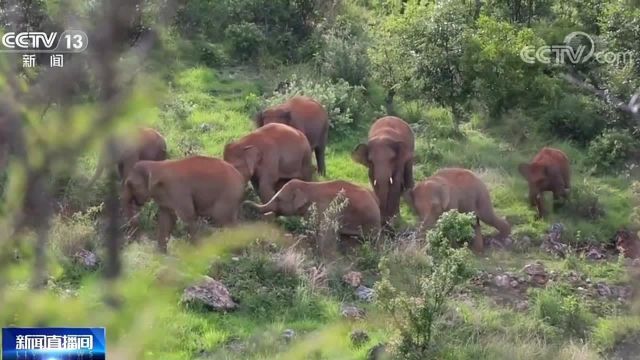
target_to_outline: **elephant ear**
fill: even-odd
[[[260,128],[261,127],[264,125],[263,113],[264,112],[260,111],[254,115],[253,120],[256,125],[256,127]]]
[[[250,172],[252,174],[254,173],[258,163],[260,159],[260,153],[258,148],[252,145],[248,146],[247,145],[244,149],[245,161]]]
[[[300,209],[305,206],[306,206],[309,200],[307,194],[300,189],[296,189],[295,191],[294,189],[293,200],[293,206],[296,210]]]
[[[523,177],[528,180],[530,178],[531,172],[531,165],[527,163],[522,163],[518,165],[518,170]]]
[[[368,155],[368,145],[364,144],[360,144],[356,146],[352,152],[351,156],[353,160],[357,163],[361,164],[368,167],[369,166]]]
[[[282,120],[285,124],[290,125],[292,120],[292,118],[291,111],[287,110],[283,112],[281,116]]]

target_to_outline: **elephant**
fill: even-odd
[[[152,199],[159,206],[158,221],[158,246],[161,252],[166,252],[168,239],[176,221],[176,216],[186,223],[191,239],[195,241],[196,229],[196,221],[198,216],[211,218],[215,224],[221,226],[232,225],[236,223],[246,184],[241,174],[230,164],[220,159],[202,156],[195,156],[177,160],[151,161],[142,160],[136,163],[125,180],[122,201],[128,216],[132,216],[134,207],[140,207]]]
[[[258,113],[254,118],[257,127],[261,127],[267,124],[274,123],[282,123],[293,127],[304,133],[307,138],[312,149],[315,153],[318,173],[326,177],[325,153],[325,149],[328,139],[329,121],[328,114],[324,107],[320,103],[313,99],[305,96],[295,96],[287,101],[279,105],[268,108]]]
[[[352,154],[352,159],[368,168],[369,179],[379,200],[382,220],[386,224],[399,212],[400,198],[405,191],[412,188],[414,183],[413,178],[414,136],[413,132],[407,123],[398,117],[386,116],[375,121],[369,130],[368,142],[357,145]]]
[[[570,169],[569,160],[567,156],[563,151],[549,147],[543,147],[530,163],[523,163],[518,166],[518,170],[527,181],[529,186],[529,200],[532,206],[537,207],[537,216],[540,218],[544,217],[546,213],[544,206],[543,192],[548,191],[553,192],[554,204],[554,209],[561,205],[560,201],[567,202],[570,189]]]
[[[311,148],[304,134],[300,131],[284,124],[272,123],[259,128],[239,139],[226,145],[223,156],[224,160],[230,163],[241,173],[245,180],[251,182],[262,202],[267,202],[286,181],[293,179],[311,180],[313,171],[311,156]]]
[[[266,204],[260,205],[250,201],[244,202],[258,209],[260,213],[265,214],[272,212],[277,215],[292,216],[304,216],[311,205],[315,203],[318,210],[323,213],[342,190],[348,202],[346,207],[343,211],[339,233],[346,236],[375,235],[379,231],[381,219],[377,198],[372,191],[346,181],[339,180],[320,182],[310,182],[294,179],[285,184]]]
[[[476,216],[476,235],[471,248],[477,253],[482,253],[484,244],[480,231],[479,220],[497,229],[500,237],[505,238],[511,234],[511,225],[505,220],[500,218],[495,214],[487,186],[472,171],[461,168],[445,168],[439,170],[435,174],[416,184],[414,188],[408,191],[406,197],[409,203],[422,222],[423,228],[428,229],[434,226],[441,214],[452,209],[465,213],[473,212]]]
[[[136,138],[118,139],[116,142],[116,152],[115,156],[110,156],[108,149],[105,149],[99,160],[95,174],[89,181],[87,187],[91,187],[97,180],[101,176],[103,171],[112,164],[117,165],[117,170],[121,183],[125,183],[124,182],[132,168],[137,162],[142,160],[161,161],[167,159],[167,149],[166,142],[163,136],[155,130],[150,128],[143,127],[136,130]]]

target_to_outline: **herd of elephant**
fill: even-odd
[[[403,197],[421,221],[424,229],[433,226],[441,214],[454,208],[461,212],[473,212],[476,216],[476,235],[471,248],[478,253],[483,252],[483,242],[480,232],[480,221],[498,229],[500,238],[508,236],[512,225],[495,214],[487,187],[473,172],[462,168],[444,168],[415,185],[413,180],[414,135],[409,125],[397,116],[386,116],[376,120],[371,126],[367,142],[357,145],[351,154],[353,161],[366,167],[372,190],[343,180],[313,182],[312,153],[316,155],[317,173],[326,176],[325,149],[328,140],[329,122],[327,112],[320,103],[308,97],[296,96],[282,104],[261,111],[254,119],[257,128],[236,141],[226,144],[222,158],[194,156],[176,160],[167,160],[167,146],[162,135],[150,128],[140,128],[135,142],[120,146],[115,162],[122,182],[122,203],[128,219],[135,220],[138,209],[152,199],[158,206],[158,247],[166,253],[168,239],[178,217],[186,224],[191,238],[195,237],[197,217],[206,217],[219,227],[236,224],[245,193],[246,184],[250,182],[262,203],[244,202],[254,207],[261,213],[288,216],[304,216],[313,203],[319,211],[325,211],[340,192],[348,200],[340,221],[340,235],[355,236],[376,233],[399,213],[400,202]],[[569,160],[561,150],[545,147],[527,164],[521,164],[518,169],[528,182],[531,204],[537,208],[539,217],[544,215],[542,192],[552,191],[556,201],[567,197],[570,186]],[[107,165],[103,157],[90,184],[96,180]]]

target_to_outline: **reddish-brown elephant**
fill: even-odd
[[[371,127],[369,132],[368,143],[357,145],[352,154],[353,160],[367,167],[369,171],[369,179],[379,200],[382,220],[386,223],[399,212],[400,198],[405,191],[413,187],[414,134],[408,124],[398,117],[388,116],[376,120]]]
[[[374,235],[379,231],[381,219],[376,196],[372,191],[346,181],[309,182],[298,180],[291,180],[264,205],[259,205],[249,201],[245,202],[255,207],[263,214],[273,213],[286,216],[304,216],[311,205],[315,204],[318,211],[323,212],[327,209],[332,201],[342,192],[348,202],[341,216],[340,234],[352,236],[367,235]]]
[[[472,247],[475,252],[479,253],[483,251],[483,241],[480,231],[479,220],[497,229],[502,238],[509,236],[511,229],[510,224],[505,220],[500,218],[495,214],[487,187],[474,173],[466,169],[458,168],[446,168],[440,170],[430,177],[420,182],[411,190],[407,192],[406,196],[409,203],[422,222],[423,226],[427,229],[433,227],[442,213],[454,209],[464,213],[474,212],[476,216],[476,235]]]
[[[546,215],[544,205],[543,192],[548,191],[553,192],[554,208],[559,207],[561,200],[567,201],[570,189],[570,166],[568,157],[563,151],[549,147],[545,147],[536,155],[530,163],[523,163],[518,166],[518,170],[528,182],[529,188],[529,200],[532,206],[536,206],[538,213],[538,217],[542,217]]]
[[[161,251],[166,252],[168,239],[178,217],[187,224],[189,233],[193,241],[196,235],[196,221],[198,216],[209,218],[219,227],[236,223],[246,184],[241,174],[230,164],[220,159],[201,156],[197,156],[178,160],[152,161],[140,161],[135,164],[125,181],[122,201],[128,216],[132,216],[136,207],[141,207],[151,199],[159,206],[158,221],[158,246]]]
[[[134,165],[140,160],[161,161],[167,159],[167,149],[166,142],[163,136],[154,129],[144,127],[138,129],[134,132],[134,136],[116,139],[115,156],[110,156],[108,149],[105,149],[99,160],[96,171],[86,187],[92,186],[102,174],[105,168],[115,165],[121,182],[124,182]]]
[[[293,179],[311,180],[313,171],[311,156],[311,146],[302,132],[292,127],[277,123],[272,123],[257,129],[237,141],[227,144],[224,149],[224,160],[233,165],[242,175],[246,181],[251,181],[262,202],[267,202],[284,182]]]
[[[259,127],[272,123],[282,123],[293,127],[304,133],[308,140],[312,150],[315,152],[318,172],[324,176],[326,175],[325,154],[325,149],[328,140],[329,122],[328,114],[324,107],[317,101],[311,98],[304,96],[295,96],[285,102],[276,106],[270,107],[258,113],[254,119],[255,123]]]

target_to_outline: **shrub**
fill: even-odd
[[[343,134],[347,134],[353,131],[357,124],[358,120],[363,121],[366,119],[370,120],[374,116],[367,106],[368,104],[364,95],[364,88],[357,86],[352,86],[342,79],[335,82],[324,80],[315,81],[308,79],[299,79],[294,75],[288,82],[289,85],[280,92],[276,92],[270,97],[266,99],[265,106],[269,106],[279,104],[296,95],[305,95],[313,98],[320,102],[327,110],[333,131]]]
[[[68,219],[64,219],[59,216],[53,219],[50,237],[50,243],[54,257],[62,267],[63,271],[62,278],[69,281],[75,281],[79,280],[86,270],[82,265],[77,263],[74,258],[77,253],[82,250],[94,251],[98,248],[99,236],[96,231],[97,219],[98,214],[102,211],[102,205],[98,206],[90,207],[84,212],[79,212],[75,213]]]
[[[585,145],[599,134],[604,128],[606,123],[603,117],[599,114],[600,108],[598,104],[591,99],[584,96],[572,95],[562,96],[557,103],[553,104],[551,108],[546,108],[540,111],[540,115],[539,124],[546,133],[551,134],[560,138],[572,139],[580,144]]]
[[[585,219],[592,220],[596,220],[605,216],[605,211],[603,206],[598,199],[598,190],[596,184],[586,181],[581,182],[574,182],[573,186],[570,192],[569,200],[565,205],[563,211],[572,214],[577,215]]]
[[[593,317],[585,308],[581,301],[574,296],[567,293],[559,287],[554,287],[546,290],[539,290],[534,296],[534,311],[537,317],[550,325],[556,327],[561,331],[570,336],[576,336],[584,339],[593,323]]]
[[[242,23],[230,25],[225,31],[225,40],[230,48],[231,53],[237,58],[244,61],[251,59],[259,54],[265,40],[265,36],[257,25],[253,23],[242,22]]]
[[[217,67],[225,65],[230,61],[222,46],[218,44],[214,44],[207,42],[203,42],[199,44],[200,56],[199,60],[205,65],[209,67]]]
[[[348,205],[348,200],[342,191],[331,202],[328,207],[324,212],[320,212],[313,203],[302,223],[306,233],[312,240],[320,254],[324,256],[331,255],[335,252],[339,238],[338,234],[341,224],[342,213]]]
[[[326,31],[322,36],[321,50],[316,56],[315,61],[322,75],[326,76],[335,81],[342,79],[353,85],[364,85],[369,75],[369,62],[367,51],[366,41],[352,32],[344,26],[339,24]]]
[[[628,159],[632,153],[639,145],[637,140],[626,130],[607,130],[590,142],[588,150],[588,160],[596,171],[601,171],[609,169],[618,168]]]
[[[457,249],[451,246],[473,236],[473,216],[468,214],[461,214],[454,210],[443,214],[433,230],[429,231],[427,235],[427,252],[424,272],[420,272],[418,276],[418,287],[409,292],[397,290],[396,285],[390,280],[392,276],[387,258],[383,258],[380,264],[382,279],[376,284],[377,302],[382,309],[391,313],[399,333],[399,337],[392,347],[392,351],[406,359],[419,359],[430,358],[432,337],[434,333],[434,326],[443,314],[446,306],[447,300],[455,288],[469,277],[468,260],[468,251],[464,249]]]

